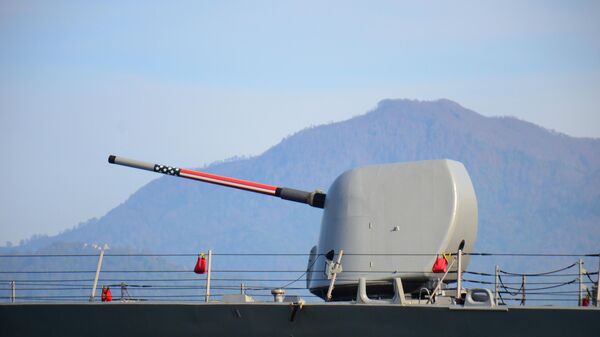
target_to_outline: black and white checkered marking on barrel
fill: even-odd
[[[168,166],[156,164],[154,167],[154,171],[157,172],[169,175],[179,176],[180,170],[179,168]]]

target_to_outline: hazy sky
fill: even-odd
[[[102,216],[155,176],[151,173],[111,166],[105,162],[109,153],[172,165],[196,167],[231,156],[260,154],[286,136],[309,125],[342,120],[368,111],[382,98],[451,99],[485,115],[511,115],[575,136],[600,137],[600,1],[360,1],[193,1],[185,2],[123,1],[73,2],[53,1],[4,1],[0,2],[0,154],[2,169],[0,180],[0,245],[9,240],[16,242],[35,233],[55,234],[89,218]]]

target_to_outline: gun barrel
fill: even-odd
[[[176,176],[224,186],[278,197],[287,200],[304,203],[317,208],[324,208],[326,195],[320,191],[309,192],[283,187],[279,187],[232,178],[186,169],[164,165],[150,163],[126,158],[118,156],[110,155],[108,159],[108,163],[151,171],[168,175]]]

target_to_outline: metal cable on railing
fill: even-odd
[[[25,300],[56,298],[59,293],[71,293],[73,297],[64,298],[90,298],[82,293],[96,289],[90,285],[92,281],[113,288],[124,287],[140,294],[127,298],[150,299],[160,299],[186,297],[181,292],[187,290],[198,290],[192,298],[206,298],[210,295],[199,293],[210,289],[225,291],[211,294],[210,296],[220,296],[233,293],[241,288],[253,296],[270,297],[269,291],[275,288],[281,288],[291,291],[299,291],[302,296],[313,296],[303,287],[292,286],[305,278],[309,272],[313,273],[312,268],[325,254],[285,253],[213,253],[213,257],[232,258],[238,261],[244,258],[260,258],[252,264],[246,265],[237,262],[233,264],[219,264],[220,268],[211,270],[213,285],[203,276],[190,277],[194,270],[175,266],[163,269],[146,269],[138,267],[129,269],[120,264],[99,271],[81,267],[81,263],[73,265],[72,270],[47,269],[43,266],[37,269],[19,270],[15,268],[2,268],[0,282],[13,282],[10,288],[1,287],[0,291],[14,291],[14,282],[18,283],[18,290],[23,293],[19,298]],[[531,297],[554,295],[558,297],[568,297],[572,295],[580,295],[583,290],[545,291],[546,290],[574,285],[578,281],[583,285],[598,285],[591,277],[599,272],[570,273],[565,272],[578,264],[574,263],[565,267],[537,273],[519,273],[500,270],[495,274],[477,270],[464,270],[463,274],[473,275],[472,279],[462,279],[463,282],[485,285],[493,285],[497,283],[501,289],[496,291],[498,299],[502,301],[524,301],[525,293]],[[356,282],[355,278],[348,278],[343,276],[352,273],[388,278],[395,274],[401,277],[415,274],[434,276],[438,274],[427,270],[377,270],[354,268],[344,270],[337,278],[337,282]],[[298,268],[296,264],[289,265],[285,268],[263,268],[256,266],[269,264],[257,262],[272,258],[284,261],[288,258],[305,257],[315,257],[307,268]],[[98,257],[98,254],[0,254],[0,262],[8,259],[31,258],[37,259]],[[141,253],[105,253],[104,258],[144,258],[149,257],[182,258],[199,256],[194,253],[167,253],[163,254]],[[463,254],[474,256],[571,257],[599,257],[599,254],[465,253]],[[367,254],[350,252],[343,255],[348,256],[435,257],[439,254],[408,253],[396,254]],[[542,279],[538,282],[528,282],[525,288],[525,276]],[[505,282],[507,277],[522,277],[521,282]],[[312,281],[328,281],[329,278],[311,276]],[[33,296],[32,293],[48,292],[47,296]],[[553,300],[550,298],[531,298],[531,300]],[[522,295],[522,298],[506,298],[506,295],[513,296]],[[579,275],[579,279],[565,278]],[[491,277],[497,277],[497,281],[490,280]],[[454,269],[448,273],[457,274]],[[95,279],[89,277],[96,273]]]
[[[537,273],[520,273],[508,272],[503,270],[499,270],[501,274],[502,273],[506,275],[519,276],[527,276],[531,277],[538,276],[542,276],[559,273],[559,272],[567,270],[577,265],[577,263],[574,263],[570,265],[562,268],[550,271]]]

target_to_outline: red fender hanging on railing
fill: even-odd
[[[109,287],[104,287],[102,288],[101,301],[104,302],[111,302],[112,300],[112,295]]]
[[[441,257],[439,255],[436,259],[432,268],[432,272],[435,273],[444,273],[447,271],[448,261],[448,260],[444,253]]]
[[[207,268],[206,265],[206,260],[205,255],[206,254],[202,253],[200,254],[199,254],[197,262],[195,266],[194,271],[197,274],[202,274],[206,273]]]

